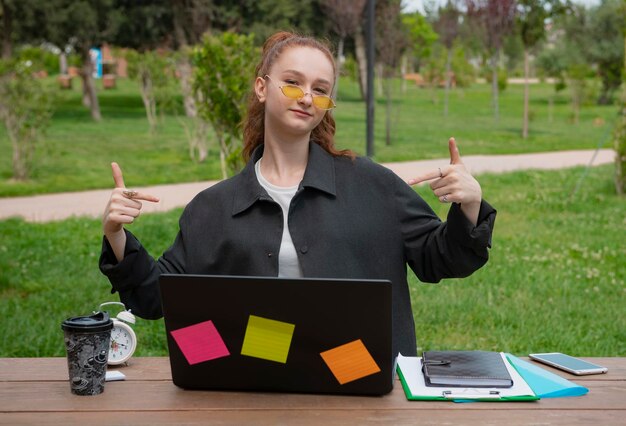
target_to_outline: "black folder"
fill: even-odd
[[[423,356],[423,371],[426,385],[441,387],[494,387],[507,388],[513,386],[513,382],[500,353],[484,351],[424,351]]]

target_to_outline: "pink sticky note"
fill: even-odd
[[[170,332],[190,365],[223,357],[230,355],[230,354],[221,336],[211,320],[210,320],[172,331]]]

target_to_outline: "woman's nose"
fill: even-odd
[[[304,93],[304,94],[299,100],[298,98],[298,103],[302,104],[303,105],[310,106],[312,103],[313,97],[311,93]]]

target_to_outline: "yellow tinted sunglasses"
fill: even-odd
[[[308,94],[310,94],[312,98],[312,103],[319,109],[324,110],[328,110],[332,109],[336,107],[335,103],[331,97],[327,95],[316,94],[312,93],[305,93],[299,86],[295,85],[288,84],[281,86],[276,86],[282,91],[283,95],[290,99],[299,100]],[[269,75],[265,75],[265,78],[272,80]]]

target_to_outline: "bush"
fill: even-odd
[[[52,92],[38,79],[34,75],[32,61],[10,60],[0,60],[0,119],[6,128],[13,150],[13,178],[22,181],[28,179],[32,166],[32,161],[36,144],[40,141],[52,115]]]
[[[59,60],[59,56],[51,51],[40,47],[26,45],[20,48],[16,53],[17,58],[22,61],[30,61],[32,72],[45,71],[49,75],[54,75],[58,74],[60,69]]]

